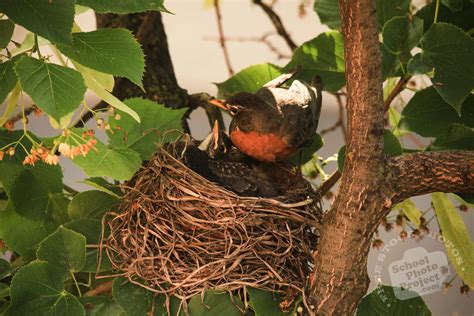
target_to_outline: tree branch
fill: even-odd
[[[275,27],[278,33],[285,41],[288,46],[291,50],[292,51],[296,50],[298,47],[292,39],[286,30],[280,18],[271,7],[266,4],[261,0],[253,0],[253,3],[261,7],[262,9],[267,15],[268,16]]]
[[[400,92],[404,90],[406,83],[410,80],[411,76],[407,77],[401,77],[393,89],[388,96],[384,103],[384,112],[388,111],[389,108],[391,103],[396,97]]]
[[[423,152],[392,157],[388,161],[392,176],[391,178],[391,185],[393,194],[392,203],[398,203],[410,197],[425,194],[436,192],[459,193],[470,192],[474,192],[474,151],[438,151],[436,152]]]

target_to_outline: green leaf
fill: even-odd
[[[15,27],[14,23],[7,19],[8,20],[0,20],[0,49],[2,49],[6,48],[10,41]]]
[[[226,291],[222,292],[219,292],[215,290],[207,290],[204,295],[204,305],[200,294],[193,296],[189,302],[188,307],[190,315],[197,316],[218,316],[222,315],[231,316],[236,316],[245,315],[240,311],[244,309],[244,305],[242,301],[236,296],[230,297],[230,293]],[[237,307],[238,305],[240,309]]]
[[[279,306],[281,300],[276,297],[274,293],[253,288],[248,288],[247,291],[249,295],[250,301],[251,306],[255,313],[255,316],[264,316],[268,315],[277,316],[290,315],[290,313],[286,313],[282,311]]]
[[[180,135],[182,118],[187,109],[170,109],[161,104],[158,104],[152,101],[139,98],[125,100],[124,103],[135,111],[140,116],[140,124],[121,111],[117,111],[120,117],[118,120],[116,115],[109,117],[109,123],[113,132],[107,132],[110,142],[113,146],[130,148],[139,153],[142,160],[149,160],[158,147],[167,142],[175,140]],[[170,132],[174,130],[178,132]]]
[[[89,178],[84,180],[83,183],[93,187],[99,190],[117,198],[119,198],[123,195],[119,187],[115,185],[110,183],[106,180],[103,178],[99,177],[95,177],[93,178]]]
[[[464,204],[468,204],[470,208],[471,207],[474,208],[474,194],[472,193],[456,193],[455,192],[454,197],[457,198],[460,203]]]
[[[377,22],[378,20],[379,29],[383,28],[386,22],[396,16],[404,16],[409,12],[410,0],[376,0]]]
[[[82,169],[88,176],[95,177],[105,176],[117,180],[129,180],[141,166],[141,162],[140,155],[132,149],[120,147],[106,147],[103,143],[99,142],[95,146],[98,151],[91,150],[86,157],[80,156],[75,157],[72,161]]]
[[[463,10],[463,0],[441,0],[442,3],[446,6],[453,12],[458,12]]]
[[[104,213],[117,204],[119,201],[116,197],[101,191],[95,190],[79,192],[72,200],[68,207],[68,212],[69,216],[73,219],[84,218],[92,218],[101,219]]]
[[[317,133],[316,133],[311,144],[307,147],[306,147],[302,150],[301,154],[298,153],[289,158],[288,157],[288,161],[295,165],[303,165],[312,159],[315,152],[322,148],[324,144],[324,141],[322,137]]]
[[[10,289],[8,285],[3,283],[0,283],[0,305],[3,299],[10,296]],[[0,306],[0,312],[3,312],[4,308],[4,306]]]
[[[24,56],[16,62],[14,67],[23,90],[29,94],[38,107],[57,121],[75,110],[83,99],[86,89],[83,78],[80,73],[70,68],[65,67],[45,62],[46,61]]]
[[[13,63],[12,59],[0,64],[0,105],[4,101],[7,96],[13,89],[16,85],[18,80],[13,68]],[[1,30],[1,26],[0,24],[0,28]]]
[[[327,25],[330,29],[340,30],[340,14],[339,5],[338,1],[334,0],[314,0],[314,10],[317,14],[319,18],[321,23]]]
[[[345,75],[343,37],[341,33],[336,31],[329,31],[321,34],[309,41],[302,44],[298,49],[294,51],[291,61],[285,66],[283,72],[289,71],[299,65],[302,65],[302,70],[296,75],[295,79],[301,79],[310,83],[314,75],[321,75],[324,90],[333,91],[337,91],[345,85]]]
[[[9,275],[10,271],[10,266],[9,262],[1,258],[0,259],[0,279],[2,279]]]
[[[266,63],[267,64],[258,64],[247,67],[225,81],[220,83],[216,83],[218,90],[218,98],[226,98],[240,92],[245,92],[254,93],[262,87],[267,82],[281,75],[281,69],[274,65]]]
[[[381,286],[375,289],[369,294],[365,296],[359,304],[357,308],[356,316],[377,316],[381,315],[402,316],[428,316],[432,314],[421,297],[413,292],[413,298],[401,300],[397,299],[393,290],[406,292],[409,290],[403,290],[397,287]]]
[[[472,57],[474,54],[474,40],[466,33],[457,27],[446,23],[435,23],[425,34],[420,43],[423,50],[421,58],[423,63],[435,69],[435,73],[432,79],[433,84],[438,92],[445,101],[455,108],[458,113],[464,100],[474,87],[474,63],[472,63]]]
[[[380,48],[382,55],[382,72],[383,78],[384,80],[391,77],[399,77],[403,74],[400,70],[400,65],[401,65],[399,56],[391,52],[387,49],[383,43],[380,44]]]
[[[65,291],[64,283],[68,277],[68,271],[64,269],[42,261],[34,261],[20,269],[15,275],[12,280],[11,287],[11,304],[5,312],[5,316],[22,315],[51,315],[74,316],[80,316],[85,315],[85,309],[76,297]]]
[[[154,310],[154,315],[167,314],[164,304],[165,299],[164,295],[154,296],[152,292],[147,290],[144,288],[132,283],[128,282],[128,280],[123,277],[117,277],[113,283],[112,293],[115,300],[125,312],[129,316],[138,316],[147,315],[152,310]],[[195,315],[191,313],[191,315]]]
[[[461,108],[461,120],[463,124],[469,127],[474,128],[474,94],[469,94],[465,101],[464,102]]]
[[[23,150],[17,152],[14,156],[7,159],[0,160],[0,180],[2,183],[3,188],[7,194],[10,194],[11,184],[17,175],[19,175],[25,169],[22,164],[22,162],[26,155]],[[9,144],[18,142],[28,150],[31,148],[31,141],[23,136],[23,131],[17,130],[10,132],[5,129],[0,129],[0,149],[6,146]]]
[[[448,256],[459,277],[468,285],[472,288],[474,288],[474,244],[471,238],[468,230],[462,218],[445,193],[432,193],[432,201],[444,240]]]
[[[412,222],[417,227],[421,226],[420,225],[420,218],[422,215],[422,213],[410,199],[406,199],[406,200],[396,205],[395,208],[399,208],[402,210],[403,214],[407,216],[411,223]]]
[[[456,110],[444,101],[433,86],[432,86],[422,90],[418,91],[410,100],[404,108],[402,112],[402,117],[399,123],[399,127],[416,133],[425,137],[435,137],[446,133],[449,129],[450,124],[460,122],[460,119]],[[436,125],[432,123],[436,121]]]
[[[88,316],[126,316],[126,314],[122,308],[118,305],[116,301],[108,297],[100,296],[95,297],[83,297],[78,299],[86,306],[88,311]]]
[[[422,58],[422,54],[418,53],[415,55],[408,61],[407,68],[408,73],[413,75],[422,74],[426,74],[432,71],[434,69],[433,68],[423,63]]]
[[[105,73],[127,78],[142,88],[142,79],[144,71],[144,55],[138,43],[129,30],[121,28],[111,29],[105,28],[89,32],[72,33],[73,45],[57,45],[60,50],[63,54],[84,66]]]
[[[69,202],[62,194],[62,173],[60,168],[47,166],[39,164],[35,167],[26,169],[14,178],[11,187],[10,198],[15,209],[18,214],[34,219],[40,219],[49,216],[58,216],[58,220],[62,222],[61,218],[65,215],[66,208]],[[37,167],[38,169],[32,169]]]
[[[57,225],[49,218],[44,218],[39,220],[35,220],[22,216],[15,212],[13,207],[10,202],[6,208],[6,209],[0,212],[0,237],[5,243],[9,249],[21,255],[25,261],[33,260],[35,257],[35,252],[38,245],[42,240],[56,229]]]
[[[384,130],[383,138],[384,144],[383,153],[389,156],[394,156],[401,155],[403,152],[401,145],[397,138],[392,132],[388,130]]]
[[[131,109],[121,101],[109,92],[110,88],[110,83],[104,80],[102,75],[97,76],[97,72],[81,65],[79,63],[73,62],[75,67],[82,75],[85,81],[86,86],[96,94],[100,98],[105,102],[114,107],[125,112],[130,115],[138,122],[141,122],[138,114]]]
[[[71,31],[74,19],[75,5],[75,0],[69,0],[2,0],[0,3],[0,12],[4,13],[17,24],[21,25],[30,31],[47,39],[52,42],[63,43],[71,43]]]
[[[383,153],[389,156],[394,156],[401,155],[403,152],[401,145],[397,138],[392,132],[388,130],[384,130],[383,137],[384,144]],[[342,146],[338,152],[338,157],[337,162],[339,171],[343,171],[345,161],[346,151],[346,146]]]
[[[410,52],[418,43],[423,35],[423,20],[419,18],[406,16],[400,16],[394,17],[388,21],[386,23],[383,28],[382,35],[384,44],[389,51],[395,54],[399,55],[405,52]]]
[[[81,218],[65,224],[64,227],[74,231],[81,234],[85,236],[87,245],[94,245],[91,247],[86,249],[86,261],[84,266],[81,271],[95,273],[97,270],[99,249],[94,246],[98,245],[101,237],[102,230],[102,226],[100,221],[95,219],[91,219]],[[111,264],[104,250],[103,250],[101,263],[100,268],[98,272],[109,271],[111,268]],[[106,232],[105,232],[107,237],[107,230]]]
[[[102,226],[100,220],[96,219],[84,218],[79,218],[81,219],[76,219],[63,225],[66,228],[81,234],[86,238],[86,243],[89,245],[98,245],[101,236]]]
[[[463,11],[453,12],[447,7],[441,3],[438,10],[438,15],[437,22],[443,22],[453,24],[461,28],[466,32],[468,32],[474,28],[474,19],[472,18],[474,15],[474,2],[467,0],[463,0]],[[434,1],[426,5],[417,12],[416,15],[424,20],[424,28],[425,32],[431,27],[433,23],[436,7],[436,1]]]
[[[82,270],[85,264],[86,256],[86,239],[83,235],[66,228],[60,226],[56,231],[41,242],[38,248],[37,253],[38,259],[46,261],[54,265],[58,265],[66,268],[71,272],[78,272]]]
[[[342,146],[339,150],[338,152],[338,156],[337,160],[338,170],[342,173],[345,162],[346,148],[346,146]]]
[[[152,10],[166,12],[170,12],[164,7],[163,0],[141,0],[127,1],[105,0],[77,0],[78,4],[89,7],[93,9],[97,12],[104,13],[120,13],[122,14],[127,13],[142,12]]]
[[[432,145],[433,150],[453,149],[470,150],[474,150],[474,128],[469,128],[462,124],[452,124],[449,129],[446,133],[441,135],[436,139]]]

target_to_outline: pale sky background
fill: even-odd
[[[167,0],[165,5],[174,15],[164,14],[164,22],[174,67],[179,84],[190,93],[207,92],[215,95],[217,90],[213,82],[220,82],[226,80],[228,76],[222,51],[217,41],[217,24],[213,8],[204,9],[203,0]],[[259,37],[268,32],[274,32],[274,28],[267,17],[259,7],[246,0],[223,0],[221,5],[224,31],[228,37]],[[291,36],[298,45],[313,38],[318,34],[328,29],[321,25],[310,4],[307,8],[307,14],[303,19],[298,16],[298,5],[301,1],[279,0],[275,6]],[[423,297],[434,315],[474,315],[474,301],[471,292],[468,296],[459,294],[460,282],[458,278],[451,289],[445,294],[438,292]],[[243,42],[229,41],[228,46],[231,63],[236,72],[248,66],[259,63],[270,62],[281,66],[286,64],[287,59],[278,59],[265,44],[257,42]],[[387,270],[390,263],[401,259],[405,251],[417,247],[424,247],[428,252],[439,251],[445,252],[444,245],[434,239],[427,238],[420,242],[410,240],[392,247],[389,254],[382,265],[383,269],[382,280],[389,284],[390,280]],[[324,93],[323,108],[319,130],[329,127],[337,120],[337,109],[334,97]],[[79,183],[84,177],[83,173],[68,161],[62,159],[66,183],[71,186],[83,190],[91,188]],[[341,132],[337,131],[324,136],[326,146],[317,153],[325,158],[334,154],[343,145]],[[210,131],[204,112],[198,109],[192,114],[191,127],[194,137],[202,138]],[[46,119],[31,119],[30,128],[41,136],[57,135],[50,127]],[[95,29],[95,17],[90,11],[80,15],[77,20],[83,30],[87,31]],[[291,55],[284,42],[278,35],[273,35],[268,38],[281,52]],[[369,257],[368,274],[374,280],[375,268],[378,252],[373,249]],[[470,229],[471,235],[474,228],[472,210],[467,214],[462,214]],[[417,205],[422,209],[429,207],[429,198],[416,198]],[[388,243],[397,233],[381,233],[381,238]],[[17,27],[15,38],[20,41],[25,34]],[[96,99],[92,94],[88,94],[89,104],[94,104]],[[327,167],[328,172],[332,172],[336,167],[334,162]],[[372,282],[371,289],[376,285]],[[42,49],[43,54],[47,53]]]

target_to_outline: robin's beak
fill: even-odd
[[[230,107],[224,101],[217,99],[212,99],[208,101],[209,103],[222,109],[226,111],[230,111]]]
[[[218,121],[216,120],[214,123],[214,125],[212,131],[212,139],[213,143],[212,145],[214,150],[218,150],[219,148],[219,143],[220,133]]]

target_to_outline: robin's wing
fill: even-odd
[[[312,139],[316,131],[318,125],[321,108],[321,98],[320,81],[316,81],[317,88],[300,81],[295,80],[287,91],[285,95],[279,99],[278,105],[281,109],[284,118],[283,123],[280,129],[280,133],[284,136],[286,141],[291,145],[295,147],[302,147],[307,146]],[[283,92],[278,91],[279,95]]]
[[[262,87],[266,88],[275,88],[279,87],[285,83],[287,81],[291,79],[301,70],[301,66],[298,66],[291,70],[287,73],[283,74],[268,82]]]

